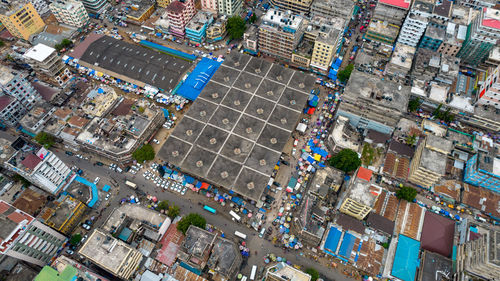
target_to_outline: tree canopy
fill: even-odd
[[[140,163],[141,163],[148,160],[153,160],[155,156],[155,153],[153,147],[149,144],[145,144],[140,148],[135,151],[132,156],[136,160]]]
[[[319,274],[317,270],[313,268],[309,268],[305,270],[305,273],[309,274],[310,276],[311,274],[311,281],[315,281],[319,278]]]
[[[172,219],[173,219],[179,215],[180,213],[180,208],[178,206],[174,205],[173,205],[168,208],[167,216],[171,218]]]
[[[45,132],[40,132],[34,138],[36,142],[48,149],[49,148],[54,145],[55,141],[53,136]]]
[[[329,159],[329,164],[334,167],[347,173],[351,172],[355,170],[361,165],[361,161],[357,153],[354,151],[350,149],[344,149],[340,151],[340,152]]]
[[[343,70],[339,71],[337,76],[340,82],[344,83],[349,79],[351,74],[354,69],[354,65],[352,64],[348,64]]]
[[[401,188],[396,191],[396,197],[400,199],[403,199],[409,202],[411,202],[415,199],[417,194],[417,190],[411,187],[406,186],[402,186]]]
[[[227,30],[231,40],[234,39],[238,39],[242,38],[244,33],[246,29],[246,25],[244,20],[239,16],[236,15],[228,19],[227,24]]]
[[[195,213],[191,213],[186,216],[185,216],[178,222],[177,229],[183,233],[184,235],[188,229],[190,225],[193,225],[203,229],[205,229],[206,225],[206,221],[204,217],[199,214]]]
[[[420,98],[415,98],[417,99],[411,99],[408,104],[408,111],[413,112],[417,111],[419,108],[422,102],[421,102]]]
[[[77,244],[81,241],[82,237],[80,233],[76,233],[78,234],[73,235],[70,240],[70,244],[74,246],[79,245]]]
[[[159,202],[157,206],[157,209],[160,210],[167,210],[169,207],[169,202],[167,200],[163,200]]]
[[[55,45],[54,47],[57,51],[61,51],[63,48],[67,48],[73,45],[73,42],[71,40],[67,39],[63,39],[61,42],[61,43]]]

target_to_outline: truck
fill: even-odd
[[[137,189],[137,185],[134,183],[129,181],[125,181],[125,184],[133,189]]]
[[[238,221],[238,223],[241,219],[241,217],[232,210],[229,212],[229,213],[233,219],[234,220]]]

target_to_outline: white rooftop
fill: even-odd
[[[458,109],[472,113],[474,112],[474,107],[471,103],[471,99],[470,97],[454,95],[451,101],[448,105],[452,107],[454,107]]]
[[[14,77],[15,76],[11,73],[11,69],[8,68],[8,67],[1,65],[0,66],[0,84],[3,85],[4,85],[11,81]]]
[[[500,175],[500,159],[496,157],[495,159],[494,157],[493,168],[493,174],[498,175]]]
[[[448,90],[447,88],[442,86],[436,85],[432,85],[432,86],[429,97],[430,99],[440,103],[446,103],[446,101]]]
[[[277,25],[282,28],[289,28],[295,30],[299,28],[303,19],[302,16],[292,14],[289,10],[285,12],[275,9],[269,9],[263,18],[263,23],[270,25]]]
[[[42,62],[47,58],[54,52],[55,52],[55,49],[46,45],[40,43],[35,46],[29,49],[24,55],[26,57],[34,60],[40,62]]]

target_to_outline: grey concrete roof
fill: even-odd
[[[306,104],[308,95],[315,83],[315,77],[300,72],[295,79],[294,88],[289,88],[295,71],[238,53],[231,53],[178,124],[158,154],[161,158],[179,167],[194,176],[200,177],[209,182],[237,192],[247,198],[255,200],[259,199],[276,164],[282,151],[299,119],[303,108]]]
[[[103,36],[89,45],[80,59],[82,61],[92,65],[97,65],[100,67],[159,88],[165,90],[172,90],[178,82],[180,77],[189,68],[190,63],[180,59],[176,58],[136,45],[132,44],[106,36]]]

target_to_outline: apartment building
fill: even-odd
[[[68,238],[38,221],[30,215],[12,206],[4,201],[0,200],[0,222],[2,226],[0,229],[0,254],[10,256],[39,266],[43,266],[50,263],[51,260],[61,248]]]
[[[303,17],[298,15],[293,15],[290,11],[284,12],[274,9],[269,9],[262,19],[262,23],[259,27],[258,38],[258,47],[259,51],[268,55],[274,57],[288,61],[292,59],[293,52],[300,41],[304,32],[303,23]]]
[[[486,78],[484,82],[480,86],[479,90],[479,94],[477,97],[477,103],[484,105],[491,105],[500,110],[500,79],[498,79],[500,75],[500,66],[497,66]]]
[[[2,94],[0,94],[0,121],[9,126],[15,126],[19,121],[28,111],[32,109],[36,102],[40,97],[38,93],[26,78],[27,74],[13,70],[5,66],[0,66],[0,89],[2,90]]]
[[[65,66],[63,62],[54,48],[47,46],[43,44],[39,43],[33,47],[28,50],[23,56],[32,67],[38,72],[45,75],[49,79],[56,83],[60,86],[64,86],[72,78],[72,74]],[[86,13],[82,6],[81,6],[84,12]],[[52,6],[54,3],[50,5]]]
[[[19,138],[10,145],[17,151],[9,158],[3,164],[6,168],[20,175],[35,185],[51,194],[55,195],[64,190],[69,186],[76,176],[76,174],[61,160],[52,152],[36,144],[30,143],[21,138]]]
[[[382,192],[382,188],[371,183],[372,171],[361,166],[356,174],[356,178],[352,180],[350,184],[347,188],[345,196],[339,210],[343,213],[351,216],[359,220],[363,220],[371,211],[378,196]]]
[[[210,11],[211,12],[215,14],[217,14],[218,10],[218,0],[201,0],[201,6],[202,10]]]
[[[12,1],[8,3],[2,2],[0,5],[0,21],[12,35],[20,39],[29,40],[31,36],[40,32],[45,28],[45,24],[33,5],[32,3],[24,1]]]
[[[355,2],[351,0],[317,0],[312,3],[310,10],[312,16],[318,16],[326,18],[342,18],[348,20],[353,16],[355,8]]]
[[[314,0],[270,0],[271,5],[274,7],[278,7],[280,10],[285,11],[290,11],[297,14],[301,14],[304,15],[309,13],[310,7],[313,1]]]
[[[335,55],[339,49],[342,43],[342,37],[343,31],[347,22],[344,18],[330,18],[329,22],[327,18],[315,17],[312,20],[316,26],[320,26],[315,38],[314,43],[310,66],[315,70],[318,70],[319,72],[326,73]],[[309,33],[309,25],[306,29],[305,33]]]
[[[188,22],[185,28],[186,37],[192,42],[198,43],[202,43],[206,37],[206,33],[208,26],[212,24],[213,20],[213,13],[206,11],[198,11],[194,17]]]
[[[106,0],[83,0],[81,1],[88,12],[91,13],[95,14],[99,14],[104,11],[105,8],[109,6],[109,2]]]
[[[87,12],[82,2],[74,0],[58,0],[50,4],[50,8],[52,12],[56,18],[58,22],[69,25],[77,27],[82,27],[86,25],[89,21],[89,17]]]
[[[495,0],[461,0],[457,2],[461,5],[472,8],[478,10],[485,8],[490,8],[494,7],[497,3],[497,1]]]
[[[413,3],[412,7],[407,16],[401,28],[399,36],[397,42],[403,44],[415,47],[417,46],[422,36],[426,30],[428,23],[429,18],[433,12],[434,8],[434,2],[418,0]]]
[[[213,23],[207,27],[206,34],[206,39],[208,43],[216,42],[222,40],[225,36],[226,32],[226,28],[227,16],[223,15],[217,17]]]
[[[165,8],[169,5],[171,1],[169,0],[156,0],[156,3],[158,7]]]
[[[29,1],[34,7],[38,13],[40,15],[44,15],[44,14],[49,12],[50,11],[48,3],[44,0],[29,0]]]
[[[243,0],[217,0],[217,3],[218,13],[222,15],[230,16],[237,15],[242,11],[243,5]]]
[[[193,17],[196,13],[195,5],[194,4],[194,0],[178,0],[170,3],[166,9],[167,11],[167,17],[170,22],[170,31],[174,36],[183,37],[185,36],[185,28],[188,23]]]
[[[452,142],[437,136],[430,134],[418,145],[410,166],[410,170],[408,178],[409,181],[425,188],[430,188],[440,180],[445,174],[447,156],[452,152]]]
[[[458,52],[457,57],[461,58],[462,62],[471,65],[477,65],[486,59],[491,51],[495,46],[500,38],[500,11],[492,8],[485,8],[481,10],[479,15],[468,25],[466,37],[463,43],[461,50]]]
[[[372,16],[372,21],[384,22],[390,25],[393,25],[399,28],[403,23],[406,17],[407,13],[410,8],[411,0],[382,0],[378,1]]]

